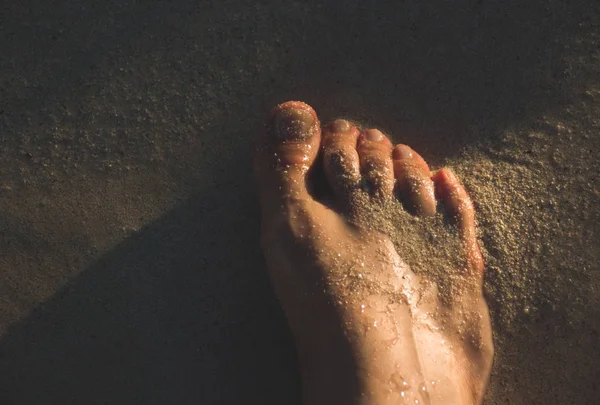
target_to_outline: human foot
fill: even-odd
[[[426,162],[405,144],[395,146],[378,130],[361,131],[348,121],[338,120],[321,129],[317,115],[311,107],[301,102],[286,102],[273,110],[255,148],[255,171],[259,186],[262,214],[262,244],[273,284],[295,338],[302,372],[304,403],[308,405],[327,404],[478,404],[482,400],[490,371],[493,354],[489,316],[482,292],[483,262],[477,242],[473,206],[465,190],[449,170],[443,168],[432,177]],[[452,224],[451,228],[437,211],[436,195]]]

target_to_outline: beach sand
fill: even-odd
[[[487,259],[486,292],[493,320],[496,357],[486,404],[591,404],[600,396],[597,372],[600,356],[599,188],[600,114],[600,7],[594,2],[527,1],[383,2],[376,7],[349,0],[339,7],[316,2],[222,1],[217,2],[57,1],[26,0],[6,7],[0,21],[0,322],[0,404],[188,404],[300,404],[298,365],[289,331],[269,283],[259,245],[259,219],[249,151],[268,109],[289,98],[306,101],[327,121],[341,116],[381,128],[396,142],[408,143],[436,168],[446,164],[459,174],[474,198]]]

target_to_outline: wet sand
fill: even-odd
[[[0,403],[141,403],[300,404],[294,348],[282,314],[271,290],[258,243],[259,221],[248,150],[268,108],[287,99],[300,99],[314,106],[324,122],[340,116],[379,126],[397,142],[410,144],[436,168],[448,164],[460,175],[475,199],[488,266],[486,290],[493,318],[497,353],[487,404],[592,404],[600,394],[596,374],[600,358],[599,187],[600,113],[598,5],[588,1],[564,6],[559,1],[503,2],[396,2],[372,8],[350,1],[342,9],[313,3],[177,2],[54,2],[27,0],[6,10],[0,23],[0,260]]]

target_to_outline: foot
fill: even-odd
[[[483,260],[477,243],[473,205],[466,192],[452,172],[444,168],[432,176],[424,159],[406,145],[393,145],[385,135],[376,129],[361,130],[349,121],[337,120],[322,128],[314,110],[302,102],[286,102],[272,111],[255,149],[255,171],[259,186],[262,211],[262,244],[273,284],[294,336],[301,366],[304,403],[308,405],[329,404],[479,404],[482,400],[490,371],[493,354],[489,316],[482,292]]]

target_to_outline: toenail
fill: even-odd
[[[331,123],[330,128],[334,133],[345,132],[349,132],[351,128],[351,124],[347,121],[342,119],[338,119]]]
[[[312,136],[315,119],[309,111],[301,109],[289,108],[278,112],[274,120],[274,131],[276,136],[281,140],[305,140]]]
[[[378,130],[374,129],[370,129],[365,132],[365,137],[368,141],[377,142],[382,140],[384,136],[382,132]]]
[[[408,147],[404,145],[399,145],[394,148],[393,154],[393,158],[398,160],[407,159],[412,159],[413,157],[413,151]]]

